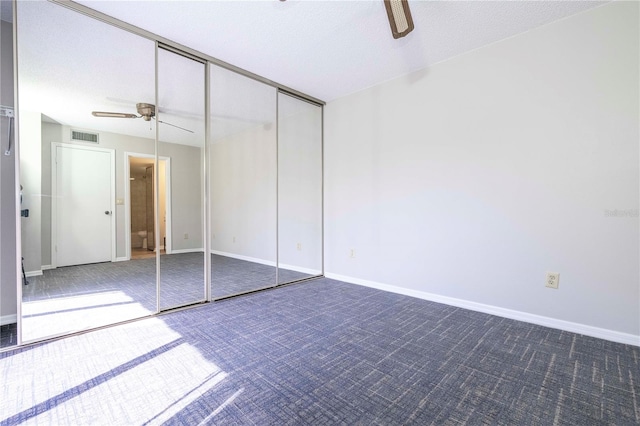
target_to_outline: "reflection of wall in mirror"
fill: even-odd
[[[136,152],[144,154],[154,154],[154,140],[106,132],[100,132],[100,147],[114,149],[116,161],[116,198],[124,198],[125,172],[126,166],[124,152]],[[41,153],[42,188],[43,200],[50,199],[51,191],[51,142],[75,143],[70,140],[70,127],[43,121],[42,126]],[[174,224],[189,224],[193,222],[199,224],[202,220],[200,194],[200,187],[191,183],[181,190],[179,178],[177,183],[173,182],[172,187],[174,210],[176,203],[184,203],[184,208],[180,209],[173,213],[172,219]],[[188,175],[200,172],[200,157],[201,149],[183,145],[161,143],[160,145],[164,151],[169,151],[175,164],[172,168],[175,176]],[[45,200],[42,207],[41,244],[42,265],[51,265],[51,203]],[[124,205],[116,205],[116,258],[123,258],[126,254],[125,232],[132,232],[125,229],[125,217],[126,213]],[[192,242],[196,244],[201,244],[195,237]],[[171,144],[170,148],[163,147]]]
[[[22,257],[24,258],[24,267],[28,275],[41,275],[41,241],[42,185],[41,150],[41,116],[39,112],[20,110],[19,130],[20,140],[20,183],[23,187],[23,203],[22,208],[29,209],[29,217],[21,220]]]
[[[171,158],[170,170],[171,228],[172,250],[178,251],[203,250],[203,200],[202,191],[203,171],[202,162],[203,150],[199,147],[160,142],[158,150],[160,156]],[[182,237],[188,233],[188,240]]]
[[[210,168],[211,178],[211,227],[212,239],[211,250],[216,253],[254,259],[257,262],[275,265],[276,257],[276,140],[275,125],[269,128],[259,125],[216,140],[211,144]]]
[[[279,106],[278,137],[278,259],[281,267],[311,274],[320,274],[322,270],[322,131],[321,108],[286,95],[280,95]]]
[[[160,160],[158,165],[158,169],[159,175],[158,174],[159,186],[159,204],[158,206],[160,214],[160,245],[164,247],[166,236],[167,219],[166,202],[166,163],[164,160]]]

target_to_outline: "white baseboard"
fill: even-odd
[[[237,259],[265,265],[276,267],[276,262],[242,255],[214,250],[211,250],[211,254],[214,254],[222,256],[229,257]]]
[[[215,254],[218,255],[256,263],[274,267],[276,266],[276,262],[242,255],[214,250],[211,250],[211,254]],[[301,267],[293,265],[285,264],[280,264],[280,268],[295,271],[314,276],[322,274],[322,271],[308,268]]]
[[[444,304],[525,322],[571,332],[629,345],[640,346],[640,336],[567,321],[494,306],[451,297],[424,292],[352,277],[329,273],[325,273],[325,277],[332,279],[382,290]]]
[[[41,268],[42,271],[47,270],[56,269],[56,267],[52,265],[42,265]]]
[[[290,270],[306,274],[315,276],[318,275],[322,275],[322,271],[320,270],[301,267],[293,265],[285,264],[281,264],[280,263],[279,268],[283,269]]]
[[[17,321],[17,315],[15,314],[11,314],[13,315],[8,315],[0,316],[0,325],[4,325],[16,323]]]
[[[37,270],[35,271],[27,271],[26,270],[25,275],[28,279],[29,277],[42,276],[43,274],[42,270]]]
[[[166,253],[169,254],[173,254],[192,253],[197,252],[204,253],[204,249],[202,248],[196,248],[192,249],[186,249],[172,250],[171,253]]]
[[[128,261],[131,259],[125,256],[123,257],[117,257],[112,261],[115,262],[119,262]]]

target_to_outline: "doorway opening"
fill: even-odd
[[[143,154],[127,153],[127,162],[128,180],[126,184],[127,206],[127,258],[133,260],[155,257],[157,250],[160,254],[171,253],[171,236],[170,201],[170,172],[170,159],[165,157],[159,158],[156,171],[153,156]],[[156,224],[154,207],[156,172],[158,176],[158,212],[159,220]]]

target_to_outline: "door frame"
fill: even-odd
[[[125,226],[125,258],[120,260],[131,261],[131,216],[130,171],[130,161],[132,157],[154,159],[156,158],[154,154],[149,154],[126,151],[124,154],[124,162],[125,166],[124,175],[124,192],[125,216],[124,220]],[[166,220],[165,228],[166,234],[165,254],[172,254],[172,236],[171,195],[171,157],[158,156],[158,161],[165,161],[165,198]],[[159,167],[154,161],[154,173],[158,173]],[[156,248],[160,245],[156,243]],[[159,234],[159,230],[155,233]]]
[[[116,258],[116,208],[115,195],[116,191],[115,184],[115,151],[114,149],[67,143],[55,142],[51,142],[51,192],[52,196],[51,207],[51,268],[57,268],[57,252],[56,248],[58,235],[57,228],[57,219],[58,215],[57,210],[58,206],[57,175],[57,147],[65,148],[108,153],[110,157],[110,170],[111,174],[110,183],[110,199],[109,208],[112,213],[110,218],[111,228],[111,262],[114,262]]]

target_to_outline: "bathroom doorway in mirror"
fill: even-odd
[[[170,157],[159,157],[156,171],[154,156],[147,154],[126,152],[125,157],[126,170],[125,183],[125,220],[127,256],[127,260],[143,259],[155,256],[158,250],[160,254],[171,253],[171,210]],[[157,221],[155,215],[156,181],[158,186],[157,197],[158,217]]]

